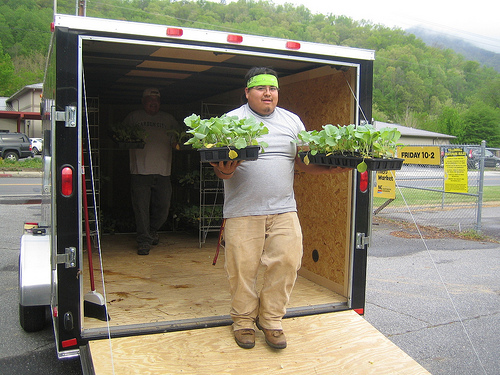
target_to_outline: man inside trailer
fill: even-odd
[[[225,267],[227,272],[231,296],[231,313],[235,341],[242,348],[249,349],[255,346],[255,325],[264,332],[266,343],[274,349],[284,349],[287,345],[282,325],[282,319],[300,267],[303,250],[301,228],[298,217],[293,188],[295,164],[301,171],[317,174],[330,174],[345,173],[348,169],[314,165],[305,165],[297,155],[297,146],[292,141],[297,139],[300,131],[305,130],[304,124],[296,114],[278,107],[279,85],[276,71],[265,67],[254,67],[246,75],[245,96],[247,103],[227,114],[241,118],[254,117],[270,130],[261,140],[269,145],[256,161],[234,161],[211,163],[217,176],[224,180],[224,234],[226,257]],[[256,290],[256,281],[260,263],[265,266],[264,283],[260,293]]]
[[[176,143],[175,133],[180,130],[178,123],[173,116],[160,110],[160,91],[156,88],[149,88],[143,91],[142,102],[143,108],[130,113],[124,120],[125,126],[141,127],[146,135],[144,149],[130,149],[130,156],[131,190],[132,204],[136,223],[138,251],[138,255],[148,255],[152,246],[159,243],[158,231],[168,218],[172,189],[170,178],[172,157],[172,150]]]

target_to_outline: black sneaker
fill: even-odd
[[[141,243],[143,244],[139,244],[137,252],[138,255],[148,255],[150,250],[150,245],[147,243]]]

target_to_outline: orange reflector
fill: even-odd
[[[354,311],[360,315],[364,315],[364,309],[362,308],[358,308],[360,309],[354,309]]]
[[[75,338],[67,340],[61,342],[62,347],[65,348],[78,345],[77,344],[77,339]]]
[[[365,193],[368,189],[368,172],[366,171],[361,173],[360,174],[360,179],[359,188],[362,193]]]
[[[233,35],[231,34],[227,36],[227,41],[230,43],[238,43],[236,44],[242,43],[243,39],[243,36],[239,35]]]
[[[183,35],[183,29],[177,28],[167,28],[167,33],[166,31],[167,36],[170,36],[179,37]]]
[[[61,194],[66,197],[70,196],[73,192],[73,172],[72,168],[68,167],[64,167],[61,172]]]
[[[302,47],[301,46],[299,42],[287,41],[286,46],[287,49],[298,50]]]

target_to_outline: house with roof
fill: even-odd
[[[457,138],[454,136],[440,133],[418,129],[405,126],[399,124],[389,123],[378,121],[374,121],[373,126],[377,129],[388,127],[395,128],[401,133],[401,137],[398,142],[399,143],[407,145],[447,145],[451,144]]]
[[[0,131],[5,132],[20,132],[26,134],[29,138],[42,137],[42,129],[40,107],[43,84],[39,83],[25,86],[10,97],[0,97]]]

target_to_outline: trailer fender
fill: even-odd
[[[51,297],[51,290],[50,235],[35,235],[28,233],[21,236],[21,244],[19,262],[19,300],[20,306],[46,306],[50,305]]]

